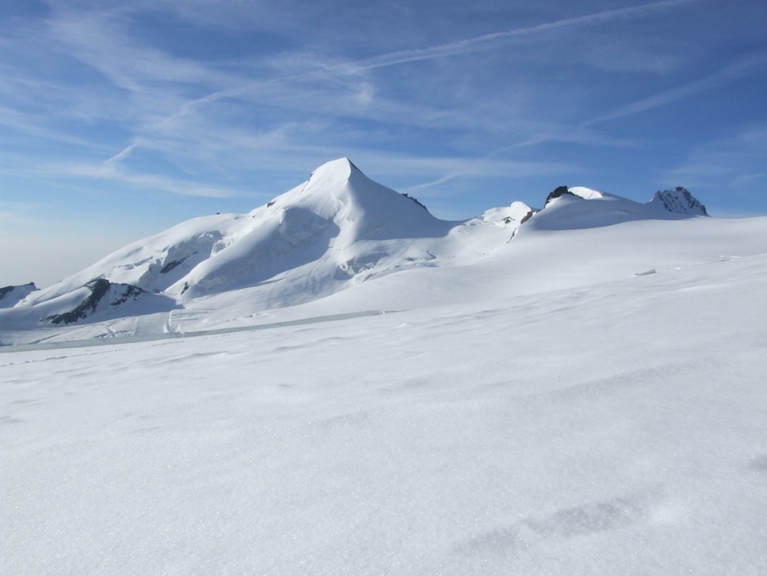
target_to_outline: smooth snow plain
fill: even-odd
[[[564,290],[223,334],[99,346],[12,351],[1,354],[0,572],[4,574],[753,574],[767,573],[767,340],[764,297],[767,286],[767,254],[755,254]]]
[[[176,245],[157,235],[147,249],[136,244],[93,267],[158,282],[149,263],[160,257],[179,263],[168,292],[186,277],[208,292],[169,310],[133,302],[138,311],[53,329],[40,320],[62,299],[73,302],[92,269],[1,313],[0,341],[25,345],[0,347],[0,575],[340,575],[558,575],[633,574],[764,575],[767,566],[767,219],[720,220],[663,215],[654,208],[580,188],[583,199],[561,197],[513,231],[500,225],[520,207],[490,210],[489,217],[450,226],[431,221],[436,233],[416,240],[388,226],[406,203],[392,197],[381,221],[371,207],[385,201],[356,191],[373,189],[345,163],[312,174],[316,193],[302,187],[251,215],[254,223],[202,267],[194,260],[198,225],[218,226],[216,218],[175,227]],[[275,246],[309,271],[290,268],[266,283],[216,293],[207,280],[247,269],[248,250],[229,250],[250,234],[247,246]],[[289,223],[319,222],[305,208],[336,219],[313,229],[324,244],[321,252]]]

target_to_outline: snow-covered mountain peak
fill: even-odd
[[[509,206],[489,209],[484,212],[481,219],[496,226],[515,230],[530,218],[532,217],[535,212],[531,207],[524,203],[519,201],[515,201]]]
[[[643,203],[637,202],[624,197],[581,186],[573,187],[559,186],[547,196],[544,209],[536,213],[529,227],[548,230],[562,230],[601,227],[636,220],[672,220],[707,214],[703,205],[682,187],[657,193],[651,202]]]
[[[325,163],[310,173],[309,179],[305,183],[276,199],[274,203],[278,207],[297,201],[304,203],[315,201],[314,209],[320,212],[325,212],[320,206],[324,200],[336,200],[331,205],[336,206],[347,198],[341,193],[343,188],[348,188],[351,184],[353,179],[355,188],[362,186],[364,188],[369,180],[349,159],[345,157]],[[320,205],[315,204],[318,200]]]
[[[349,179],[354,172],[365,176],[354,164],[348,157],[342,157],[325,163],[318,167],[311,173],[309,181],[313,179],[323,179],[339,181],[344,181]]]
[[[175,331],[188,309],[210,308],[214,317],[230,314],[224,309],[231,305],[246,317],[331,297],[337,302],[377,295],[367,307],[401,307],[408,297],[392,295],[392,273],[419,279],[433,268],[480,269],[482,261],[502,262],[505,254],[515,262],[555,230],[570,234],[581,229],[603,228],[632,221],[680,220],[706,211],[684,188],[657,194],[652,202],[644,204],[582,186],[560,186],[547,196],[544,208],[538,211],[521,202],[487,210],[481,218],[458,222],[438,220],[415,199],[372,181],[345,156],[316,167],[306,181],[247,214],[215,214],[190,220],[119,250],[50,288],[35,291],[34,286],[0,289],[0,325],[23,327],[114,321],[133,334],[139,324],[149,330]],[[415,300],[432,302],[432,296],[421,296]]]
[[[583,199],[590,200],[601,199],[612,196],[605,193],[597,190],[581,186],[577,186],[569,188],[569,192]]]
[[[385,228],[405,228],[396,233],[396,237],[412,234],[417,236],[424,232],[429,232],[436,219],[429,214],[425,207],[414,199],[381,185],[369,178],[348,159],[344,157],[324,164],[313,171],[307,181],[251,213],[251,218],[259,218],[269,213],[283,213],[297,207],[308,210],[322,218],[336,222],[356,222],[360,225],[355,232],[363,236],[372,232],[376,238],[386,234]]]
[[[27,311],[37,319],[90,320],[96,310],[93,287],[117,286],[147,302],[166,298],[179,303],[237,290],[254,289],[260,291],[258,309],[288,306],[320,298],[387,271],[420,265],[433,259],[434,246],[460,223],[439,220],[415,200],[368,179],[348,158],[341,158],[324,164],[312,172],[307,181],[247,214],[211,215],[190,220],[117,251],[86,269],[51,287],[29,295]],[[117,319],[128,309],[116,294],[110,301],[118,303],[103,310]]]
[[[567,186],[559,186],[548,195],[545,202],[545,206],[548,206],[560,198],[566,197],[588,200],[598,200],[616,198],[612,195],[589,188],[581,186],[577,186],[568,188]]]

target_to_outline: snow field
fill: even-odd
[[[755,575],[767,572],[767,338],[763,297],[767,284],[767,256],[757,255],[681,268],[658,266],[658,273],[543,293],[491,298],[387,314],[245,332],[105,346],[16,351],[0,353],[0,519],[0,573],[7,574],[665,574]]]

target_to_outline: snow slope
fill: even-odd
[[[366,279],[374,267],[377,274],[409,266],[426,265],[435,258],[432,248],[457,224],[436,219],[417,202],[369,180],[348,159],[344,158],[326,164],[314,171],[307,182],[246,215],[218,215],[199,218],[180,224],[155,236],[127,246],[79,273],[47,289],[33,292],[0,319],[4,327],[22,328],[49,323],[49,317],[67,313],[82,300],[84,287],[95,279],[131,286],[149,294],[160,294],[180,306],[194,299],[246,288],[259,288],[254,309],[284,307],[319,298]],[[119,307],[112,310],[112,318],[131,316],[136,313]],[[93,321],[84,316],[78,320]]]
[[[37,289],[34,283],[27,283],[29,284],[18,286],[6,286],[0,289],[0,308],[10,308],[14,306],[24,299]]]
[[[372,251],[366,250],[372,240],[386,247],[388,241],[404,238],[424,238],[444,236],[451,226],[438,220],[411,200],[368,179],[348,159],[344,158],[326,164],[314,171],[307,182],[246,215],[215,215],[188,221],[148,239],[137,242],[109,256],[88,269],[37,295],[31,304],[78,288],[95,277],[102,277],[114,282],[134,285],[148,292],[161,292],[184,300],[259,284],[277,277],[291,281],[294,276],[311,277],[314,283],[310,290],[301,285],[302,292],[324,292],[324,284],[333,282],[335,276],[350,277],[358,273],[366,261],[380,256],[377,245]]]

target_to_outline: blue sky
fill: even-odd
[[[195,216],[221,212],[247,212],[305,180],[309,172],[327,160],[347,155],[373,180],[419,198],[438,217],[461,220],[519,199],[536,207],[559,184],[587,186],[647,202],[656,190],[683,184],[717,216],[767,215],[767,3],[750,0],[586,1],[451,0],[358,2],[339,0],[161,0],[79,1],[1,0],[0,43],[0,286],[34,280],[42,287],[77,271],[120,246]]]

